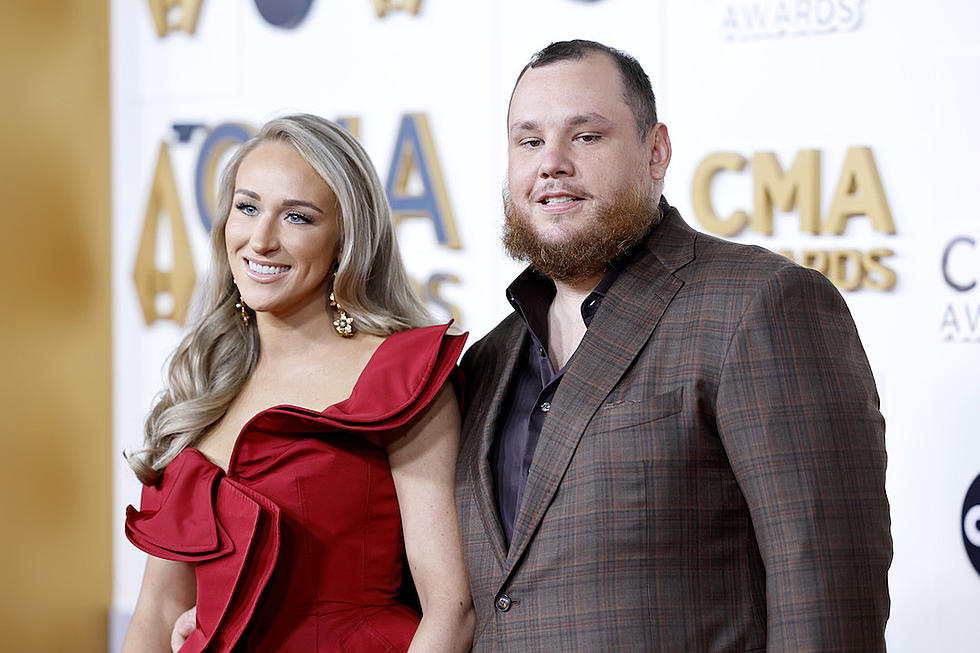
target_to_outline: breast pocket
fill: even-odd
[[[669,495],[677,496],[674,485],[685,476],[674,472],[686,469],[690,448],[684,403],[684,389],[679,387],[666,392],[645,397],[629,394],[642,388],[636,386],[606,400],[596,412],[581,438],[577,451],[562,483],[563,490],[570,498],[570,505],[593,505],[616,506],[618,519],[622,520],[622,528],[604,523],[603,528],[614,528],[623,538],[630,539],[629,529],[643,529],[646,518],[663,505],[670,505]]]
[[[612,397],[600,407],[594,416],[588,429],[589,433],[598,433],[628,429],[635,429],[679,413],[683,406],[683,386],[651,397],[627,394],[619,398]]]

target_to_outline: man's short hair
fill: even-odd
[[[632,112],[641,138],[645,137],[648,132],[657,122],[655,98],[650,80],[637,60],[626,52],[590,40],[574,39],[576,40],[554,42],[534,54],[518,76],[514,89],[529,68],[538,68],[562,61],[580,60],[592,54],[604,54],[612,58],[619,69],[624,91],[624,99]]]

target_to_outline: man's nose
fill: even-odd
[[[563,144],[554,144],[550,145],[545,145],[539,169],[539,176],[542,178],[565,177],[575,175],[574,166],[569,148]]]

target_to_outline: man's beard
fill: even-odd
[[[516,206],[505,188],[504,199],[505,224],[503,242],[507,254],[516,260],[527,262],[536,270],[554,281],[573,283],[593,278],[603,272],[611,262],[632,248],[645,234],[650,226],[660,219],[658,203],[649,196],[643,197],[635,190],[621,192],[609,203],[599,205],[580,229],[560,242],[547,242],[538,236],[529,215]]]

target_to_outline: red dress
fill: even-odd
[[[385,450],[361,436],[365,432],[382,432],[405,425],[434,399],[454,368],[466,337],[446,335],[446,325],[394,333],[381,344],[359,377],[350,397],[319,412],[284,404],[262,411],[246,424],[239,435],[226,474],[194,448],[183,449],[154,486],[144,486],[140,510],[127,508],[126,535],[135,546],[159,558],[197,563],[197,626],[181,652],[215,651],[378,652],[407,650],[420,617],[396,598],[402,576],[403,543],[399,510]]]

